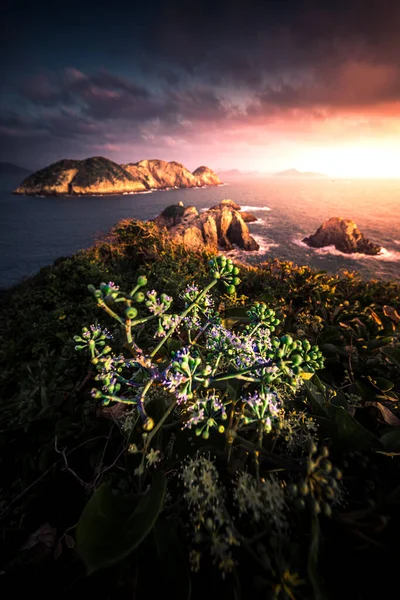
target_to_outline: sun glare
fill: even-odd
[[[315,151],[309,152],[306,158],[303,154],[303,161],[299,162],[299,167],[302,170],[310,170],[328,174],[334,177],[367,178],[400,178],[400,149],[391,147],[380,147],[375,145],[374,147],[357,146],[347,147],[322,147]]]

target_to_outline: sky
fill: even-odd
[[[2,32],[0,38],[0,159],[35,170],[63,158],[107,157],[119,163],[134,162],[148,157],[179,161],[192,170],[203,164],[217,170],[237,169],[270,173],[289,168],[320,172],[339,177],[400,177],[400,0],[196,0],[110,2],[77,0],[65,2],[3,0],[1,7]]]

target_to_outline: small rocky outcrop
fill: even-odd
[[[200,187],[207,186],[220,185],[221,182],[218,176],[209,168],[205,166],[201,166],[196,169],[193,173],[196,182],[196,186]]]
[[[27,177],[14,192],[15,194],[55,196],[64,195],[112,195],[139,192],[158,189],[199,187],[222,184],[219,179],[212,170],[206,167],[201,167],[192,173],[179,163],[159,160],[143,160],[137,163],[119,165],[112,161],[103,157],[94,157],[83,160],[61,160]]]
[[[215,209],[219,210],[222,206],[230,208],[232,210],[237,211],[241,211],[240,215],[244,222],[248,223],[249,222],[254,222],[258,220],[253,214],[246,212],[242,212],[240,206],[232,200],[230,199],[224,199],[217,205],[211,208],[210,210],[215,210]]]
[[[207,246],[215,250],[219,249],[230,250],[236,247],[249,251],[259,250],[259,246],[250,233],[247,225],[241,216],[240,207],[234,209],[235,204],[231,201],[225,201],[200,214],[194,206],[185,207],[182,203],[168,207],[153,221],[161,228],[166,228],[171,238],[183,244],[189,249],[201,249]]]
[[[361,253],[371,255],[376,255],[380,253],[381,247],[365,238],[356,225],[352,220],[338,217],[332,217],[324,222],[314,234],[303,239],[303,242],[314,248],[320,248],[333,245],[338,250],[346,254],[357,253]]]

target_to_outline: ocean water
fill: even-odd
[[[308,265],[334,273],[342,269],[358,271],[365,278],[400,279],[400,180],[347,180],[287,179],[273,178],[253,181],[233,182],[223,186],[198,189],[158,191],[149,193],[104,197],[35,197],[13,196],[11,190],[20,182],[11,177],[0,179],[0,288],[6,288],[31,275],[61,256],[69,256],[80,249],[88,247],[122,218],[152,219],[168,205],[181,201],[200,210],[208,208],[227,197],[241,205],[242,209],[254,213],[259,221],[249,224],[250,231],[261,245],[259,252],[233,251],[232,255],[253,264],[274,257]],[[335,215],[353,219],[367,238],[383,246],[381,256],[345,255],[332,248],[312,249],[301,242],[302,238],[315,232],[324,220]]]

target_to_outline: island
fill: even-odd
[[[303,172],[293,168],[276,173],[275,175],[276,177],[297,178],[325,178],[328,176],[322,173],[314,172]]]
[[[0,175],[13,175],[22,177],[26,177],[31,171],[25,168],[15,164],[7,162],[0,162]]]
[[[338,250],[346,254],[357,253],[361,253],[369,255],[378,255],[381,251],[381,247],[365,238],[356,225],[351,219],[346,219],[339,217],[333,217],[323,222],[323,223],[314,234],[301,240],[312,248],[320,248],[328,246],[333,246]]]
[[[240,212],[240,206],[231,200],[227,199],[199,214],[194,206],[185,207],[182,202],[166,207],[160,215],[154,219],[155,224],[160,228],[165,230],[169,237],[178,243],[183,244],[188,250],[201,250],[207,248],[213,251],[220,249],[231,250],[235,247],[248,251],[259,251],[259,245],[250,234],[245,220],[242,216],[242,213],[248,222],[258,220],[252,214]]]
[[[104,157],[92,157],[83,160],[65,159],[57,162],[26,177],[14,193],[22,195],[56,196],[69,195],[117,195],[143,192],[160,189],[181,188],[190,188],[221,185],[221,180],[209,167],[202,166],[191,172],[178,162],[171,162],[155,159],[120,165]]]

